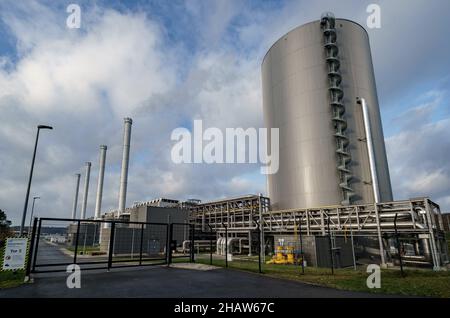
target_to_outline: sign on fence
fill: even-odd
[[[17,270],[24,269],[25,267],[26,256],[28,239],[26,238],[7,238],[4,255],[3,265],[2,270]]]

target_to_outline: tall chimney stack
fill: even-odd
[[[130,118],[124,118],[124,123],[123,146],[123,152],[122,163],[120,184],[119,197],[119,202],[118,215],[120,216],[125,211],[126,201],[127,184],[128,174],[129,157],[130,147],[131,131],[132,119]]]
[[[86,162],[86,171],[84,189],[84,193],[82,206],[81,215],[81,219],[85,219],[86,213],[87,201],[88,197],[89,183],[90,176],[91,162]]]
[[[71,218],[74,219],[76,218],[76,213],[78,201],[79,187],[80,182],[80,178],[81,174],[77,173],[76,175],[75,173],[76,181],[75,193],[73,205]]]
[[[101,145],[100,148],[99,170],[97,189],[97,193],[95,211],[95,219],[100,219],[101,217],[101,209],[102,199],[103,185],[104,177],[105,165],[107,146],[105,145]]]

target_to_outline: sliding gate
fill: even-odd
[[[171,223],[169,227],[169,237],[171,237],[168,258],[168,264],[179,262],[194,262],[194,252],[195,240],[194,225],[185,223]]]
[[[193,261],[193,243],[193,232],[189,224],[177,224],[95,220],[47,218],[35,218],[30,239],[30,248],[27,269],[27,273],[58,272],[66,272],[69,265],[76,264],[83,270],[98,269],[108,269],[122,267],[160,265],[170,263],[175,258],[185,261]]]

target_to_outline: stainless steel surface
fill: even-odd
[[[76,213],[78,201],[79,187],[81,174],[77,174],[79,173],[75,174],[76,180],[75,194],[74,199],[72,211],[71,218],[74,219],[76,218]]]
[[[325,56],[323,32],[320,26],[320,21],[315,21],[294,29],[279,39],[268,51],[262,63],[263,106],[265,126],[269,128],[279,128],[280,138],[279,172],[268,176],[268,192],[273,209],[304,208],[318,206],[342,204],[343,198],[338,171],[336,169],[336,152],[335,130],[330,104],[328,70]],[[348,151],[351,157],[349,168],[353,177],[349,184],[354,194],[351,204],[374,203],[373,189],[370,183],[371,178],[369,160],[366,145],[362,140],[365,136],[363,118],[361,108],[355,102],[357,96],[364,96],[368,105],[381,202],[393,200],[377,96],[368,35],[364,28],[352,21],[336,18],[336,42],[339,50],[341,81],[344,94],[343,101],[345,105],[346,135],[349,141]]]
[[[101,210],[102,198],[103,188],[104,176],[105,166],[106,156],[107,146],[105,145],[101,145],[100,148],[99,169],[98,181],[97,188],[96,204],[95,209],[95,219],[100,219],[101,217]]]
[[[374,151],[370,121],[370,117],[368,108],[366,102],[364,98],[360,98],[358,101],[361,105],[362,110],[365,129],[366,141],[367,149],[369,157],[369,163],[371,174],[371,180],[374,196],[375,203],[380,203],[380,198],[378,180],[378,176],[376,168],[375,156]]]
[[[89,184],[90,176],[91,162],[86,162],[86,166],[85,164],[86,169],[84,185],[83,199],[81,213],[81,219],[85,219],[86,217],[86,212],[88,196]]]
[[[127,183],[128,176],[129,156],[130,148],[131,132],[132,118],[124,118],[123,146],[122,163],[120,183],[119,196],[119,202],[118,213],[119,215],[125,212],[126,201]]]

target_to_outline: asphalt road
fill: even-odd
[[[36,263],[36,271],[46,271],[51,270],[66,271],[67,265],[73,263],[73,256],[63,253],[62,250],[64,246],[51,243],[43,239],[39,239],[39,244]],[[106,269],[108,260],[108,256],[93,256],[81,255],[77,254],[77,263],[82,269],[87,268],[93,268]],[[113,261],[119,262],[119,265],[136,265],[139,260],[139,253],[136,253],[133,260],[127,263],[122,262],[120,256],[113,256]],[[147,256],[143,257],[148,259],[143,261],[144,264],[151,262]],[[78,245],[78,251],[83,251],[83,245]],[[87,262],[91,264],[83,264],[83,262]],[[99,264],[94,264],[93,262],[97,262]],[[59,264],[67,264],[65,265],[57,265]]]
[[[26,284],[15,288],[0,290],[0,298],[13,297],[85,297],[89,298],[106,297],[113,297],[124,298],[128,297],[165,298],[191,297],[196,298],[275,298],[279,297],[292,298],[317,297],[342,297],[346,298],[359,297],[379,297],[383,295],[344,291],[310,285],[292,281],[271,278],[256,274],[232,270],[216,269],[204,271],[198,270],[174,268],[169,268],[165,266],[156,266],[131,269],[117,269],[110,272],[101,271],[97,272],[91,271],[82,272],[81,289],[69,289],[66,285],[66,279],[69,274],[63,273],[39,274],[35,279],[34,283]]]
[[[52,270],[65,270],[67,265],[55,266],[55,264],[62,263],[73,263],[73,256],[67,255],[60,250],[64,247],[54,244],[50,243],[44,239],[40,239],[38,249],[36,265],[37,265],[36,269],[39,271]],[[103,262],[107,261],[107,257],[98,256],[93,258],[86,258],[78,254],[77,259],[77,263],[88,261]],[[106,268],[106,264],[91,265],[91,263],[90,267]],[[83,246],[79,246],[79,250],[83,250]],[[83,268],[82,264],[79,265]],[[49,265],[51,266],[44,266]]]
[[[73,261],[73,258],[63,253],[60,249],[61,247],[48,242],[44,239],[40,239],[39,241],[37,257],[37,264],[46,264],[65,263]]]

